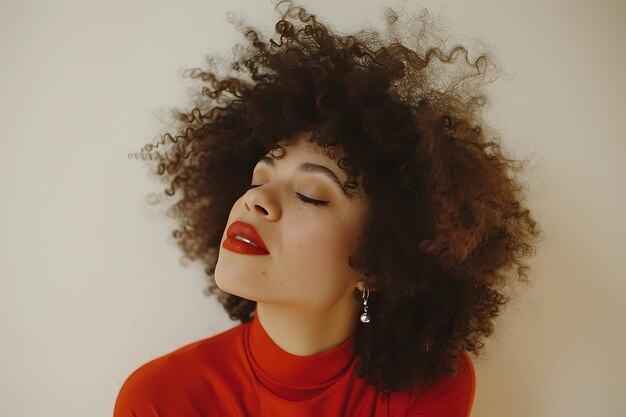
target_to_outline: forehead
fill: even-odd
[[[324,148],[314,143],[309,141],[311,134],[308,132],[304,132],[296,135],[290,139],[279,142],[274,149],[270,150],[266,155],[279,159],[292,155],[304,155],[316,158],[323,159],[336,164],[338,160],[344,156],[345,154],[342,147],[338,146],[336,147]]]

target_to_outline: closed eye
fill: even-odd
[[[316,206],[323,205],[328,205],[329,203],[328,201],[324,201],[320,200],[312,199],[308,197],[296,192],[296,197],[302,201],[308,204],[311,204]],[[248,189],[250,189],[258,187],[262,185],[263,184],[259,185],[250,185]]]

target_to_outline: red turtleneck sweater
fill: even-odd
[[[356,375],[357,358],[354,345],[354,335],[332,350],[311,356],[296,356],[283,350],[270,339],[255,314],[252,320],[212,337],[192,343],[143,365],[130,375],[121,388],[114,408],[114,417],[340,417],[364,416],[373,417],[419,416],[424,417],[468,417],[471,409],[475,390],[475,377],[471,361],[464,351],[460,356],[459,372],[453,376],[443,378],[427,392],[419,396],[417,390],[391,394],[388,401],[368,385],[366,380]]]

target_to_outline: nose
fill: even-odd
[[[277,196],[271,193],[267,185],[263,186],[250,189],[243,195],[243,203],[246,210],[251,211],[265,219],[274,221],[279,219],[281,214],[281,210],[277,200]]]

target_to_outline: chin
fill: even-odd
[[[248,299],[250,299],[251,294],[249,294],[250,289],[250,284],[243,281],[238,274],[234,274],[230,271],[221,271],[218,265],[217,264],[214,274],[214,279],[217,286],[223,291],[229,294]]]
[[[231,288],[230,288],[233,284],[229,285],[231,280],[225,277],[223,271],[221,271],[219,265],[219,261],[215,268],[214,275],[214,279],[217,286],[223,291],[233,294]]]

